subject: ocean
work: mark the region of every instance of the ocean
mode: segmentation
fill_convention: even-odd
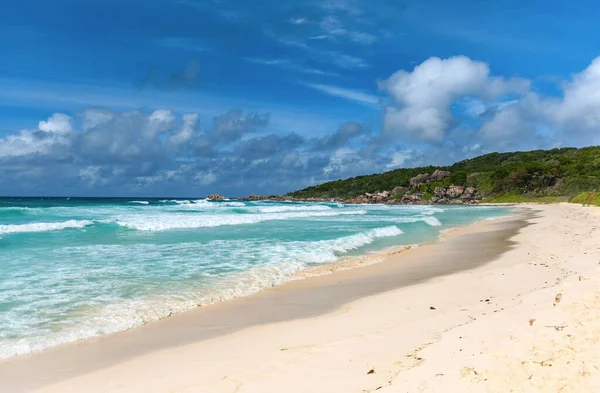
[[[125,330],[196,307],[248,295],[295,278],[301,272],[321,266],[367,256],[376,258],[379,252],[397,246],[418,244],[435,240],[441,230],[474,222],[509,215],[510,209],[502,207],[348,205],[338,203],[252,202],[232,200],[210,201],[202,199],[0,198],[0,359],[86,338]]]

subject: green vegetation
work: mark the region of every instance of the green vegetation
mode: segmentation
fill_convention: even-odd
[[[437,169],[450,171],[451,175],[440,182],[420,186],[420,191],[430,195],[436,187],[446,187],[451,184],[476,187],[486,202],[522,202],[526,201],[549,202],[570,201],[580,203],[600,204],[600,198],[594,192],[600,188],[600,146],[583,148],[566,148],[525,152],[501,153],[493,153],[458,162],[450,166],[437,167],[433,166],[414,168],[403,168],[379,174],[375,174],[334,181],[311,187],[287,194],[292,197],[303,198],[315,197],[348,199],[366,193],[373,193],[392,189],[398,186],[408,187],[410,178],[422,173],[431,173]]]
[[[542,203],[549,203],[568,202],[570,197],[564,196],[551,196],[535,197],[531,197],[523,195],[508,195],[504,194],[506,195],[497,196],[487,199],[486,202],[495,203],[523,203],[527,202]]]
[[[585,205],[589,205],[600,206],[600,195],[597,194],[599,193],[593,192],[583,192],[576,195],[571,198],[570,202],[575,203],[579,203]]]

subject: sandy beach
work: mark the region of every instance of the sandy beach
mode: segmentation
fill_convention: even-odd
[[[190,311],[133,330],[56,347],[49,350],[0,362],[0,392],[186,392],[226,393],[313,392],[587,392],[600,391],[600,313],[600,229],[600,209],[572,204],[520,205],[515,217],[483,222],[446,232],[439,243],[426,245],[388,256],[384,262],[287,283],[256,295]]]

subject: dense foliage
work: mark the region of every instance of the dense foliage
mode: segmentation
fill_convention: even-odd
[[[372,193],[392,189],[398,186],[408,186],[411,178],[422,173],[431,173],[436,169],[451,171],[451,176],[443,180],[442,186],[452,184],[477,187],[480,194],[489,200],[512,198],[549,198],[572,197],[582,192],[596,191],[600,185],[600,146],[582,148],[566,148],[525,152],[493,153],[458,162],[450,166],[437,167],[433,166],[414,168],[403,168],[383,173],[362,176],[329,182],[290,193],[290,196],[300,198],[321,197],[347,199],[366,193]],[[423,192],[430,191],[428,186]]]

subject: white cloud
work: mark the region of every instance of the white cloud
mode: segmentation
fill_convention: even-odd
[[[322,169],[324,175],[328,175],[334,173],[345,172],[354,162],[356,158],[356,150],[348,148],[339,148],[330,156],[329,163],[327,166]]]
[[[521,105],[512,105],[498,112],[488,121],[481,127],[480,134],[484,141],[488,142],[497,149],[501,149],[509,147],[515,142],[520,143],[524,142],[531,135],[532,127],[535,127],[535,123],[529,122],[526,118],[527,114],[523,112]]]
[[[386,166],[387,169],[392,169],[402,167],[406,162],[414,157],[414,150],[402,150],[392,153],[390,162]]]
[[[385,113],[383,133],[389,136],[401,136],[411,140],[438,142],[442,141],[453,119],[450,108],[452,103],[460,98],[473,95],[486,99],[492,99],[511,94],[523,94],[529,89],[529,82],[520,78],[507,79],[490,76],[489,66],[485,63],[471,60],[463,55],[444,59],[433,57],[416,66],[412,72],[399,70],[386,80],[380,83],[380,88],[390,95],[391,102]]]
[[[362,92],[358,90],[347,89],[336,86],[320,84],[311,84],[309,83],[304,85],[320,91],[329,95],[330,95],[361,103],[362,104],[376,105],[379,101],[377,96]]]
[[[114,118],[114,113],[110,111],[102,109],[91,109],[83,112],[82,117],[83,125],[83,129],[86,131],[107,123]]]
[[[9,134],[4,138],[0,138],[0,157],[16,157],[37,154],[48,154],[68,145],[71,141],[70,137],[73,131],[72,125],[73,120],[70,116],[63,114],[55,113],[45,121],[39,121],[37,130],[22,130],[15,134]]]
[[[568,127],[580,127],[586,130],[597,130],[600,125],[600,57],[596,57],[587,68],[580,73],[573,76],[572,81],[563,85],[564,97],[560,103],[556,105],[555,110],[551,110],[552,116],[558,123]]]
[[[64,114],[55,113],[46,121],[40,121],[37,128],[41,131],[55,133],[64,134],[72,132],[72,123],[73,119],[69,116]]]
[[[36,138],[31,131],[24,130],[16,135],[7,135],[4,139],[0,138],[0,157],[15,157],[38,153],[47,152],[53,143],[52,139],[41,140],[41,141]]]
[[[522,146],[535,147],[536,143],[542,147],[564,145],[586,145],[600,143],[600,56],[592,61],[588,67],[579,73],[574,74],[570,80],[562,85],[563,91],[562,97],[544,97],[532,92],[517,100],[498,106],[497,111],[491,119],[481,127],[480,136],[485,140],[494,142],[496,146]]]
[[[170,136],[170,141],[176,145],[180,145],[189,142],[193,137],[198,127],[199,123],[199,116],[196,114],[185,114],[182,118],[183,124],[180,130],[176,133]]]
[[[174,111],[162,109],[161,110],[157,110],[150,114],[150,115],[147,119],[147,126],[143,130],[143,135],[149,139],[153,139],[160,133],[162,133],[174,128],[176,125],[176,118],[173,112]]]

